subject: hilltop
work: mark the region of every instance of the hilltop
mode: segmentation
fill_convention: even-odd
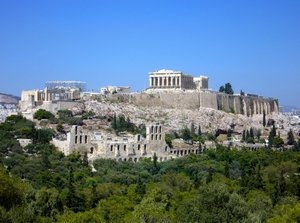
[[[20,97],[7,94],[3,93],[0,93],[0,104],[18,104],[18,103],[20,99]]]

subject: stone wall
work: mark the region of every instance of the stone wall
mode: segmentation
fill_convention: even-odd
[[[178,108],[176,109],[198,109],[202,107],[206,108],[210,108],[238,114],[243,114],[249,116],[256,114],[262,114],[264,110],[266,114],[277,113],[279,112],[279,107],[277,99],[266,98],[255,96],[251,96],[231,95],[223,93],[208,91],[159,91],[157,92],[139,93],[127,95],[114,95],[107,99],[114,101],[125,102],[134,104],[138,106],[147,107]]]
[[[171,92],[160,92],[156,93],[145,93],[135,94],[131,96],[131,98],[130,102],[138,106],[153,107],[175,108],[182,109],[180,108],[193,109],[198,109],[200,106],[200,99],[199,94],[192,93],[186,92],[175,93]]]

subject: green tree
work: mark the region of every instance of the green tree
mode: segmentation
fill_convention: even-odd
[[[223,85],[221,87],[220,85],[219,92],[220,92],[224,93],[225,91],[225,89]]]
[[[225,93],[228,94],[234,94],[234,92],[232,88],[232,85],[230,83],[226,83],[224,89],[225,87]]]
[[[56,125],[56,130],[59,132],[63,133],[64,132],[64,128],[62,124],[60,123]]]
[[[229,200],[227,204],[226,205],[227,213],[227,217],[230,222],[242,222],[247,218],[249,209],[246,202],[245,201],[241,196],[236,193],[232,193],[229,198]]]
[[[284,142],[282,138],[279,136],[275,136],[273,139],[273,145],[278,148],[282,146],[283,146]]]
[[[255,139],[254,138],[254,132],[252,127],[251,126],[249,134],[251,138]]]
[[[59,191],[58,191],[54,188],[48,188],[44,187],[40,189],[39,189],[35,195],[34,209],[37,214],[41,216],[44,216],[54,218],[55,216],[63,211],[63,205],[60,196]]]
[[[191,122],[191,126],[190,133],[191,131],[191,136],[195,136],[195,125],[193,121]]]
[[[273,122],[273,126],[271,131],[270,131],[268,139],[269,142],[268,145],[270,149],[272,147],[274,143],[274,139],[276,135],[276,130],[275,125]]]
[[[256,137],[257,135],[257,139],[259,142],[261,135],[261,130],[259,130],[261,129],[257,130]]]
[[[242,137],[242,141],[245,142],[246,140],[246,130],[243,130]]]
[[[227,131],[227,139],[230,140],[232,136],[232,131],[233,130],[229,129]]]
[[[266,114],[264,109],[263,111],[263,127],[267,126],[266,125]]]
[[[35,143],[39,143],[44,144],[49,143],[52,139],[52,138],[54,135],[54,133],[52,129],[37,129],[34,131],[33,142]]]
[[[288,133],[287,140],[287,144],[290,145],[294,145],[295,144],[295,140],[294,135],[292,130],[290,129]]]
[[[199,124],[198,127],[198,131],[197,135],[200,136],[202,136],[201,126]]]
[[[44,109],[39,109],[39,110],[35,112],[33,117],[35,118],[33,119],[39,119],[37,120],[45,119],[49,119],[54,118],[54,116],[51,112],[47,111]]]
[[[185,128],[181,130],[181,134],[180,135],[183,140],[188,140],[192,139],[192,134],[191,136],[190,128],[189,130],[186,126]]]
[[[0,206],[4,207],[7,211],[8,210],[15,206],[21,206],[25,198],[26,187],[27,186],[18,179],[13,177],[10,177],[1,167],[0,169]]]
[[[171,134],[166,134],[165,136],[165,140],[167,144],[170,148],[173,148],[172,141],[174,138],[175,140],[175,136]]]

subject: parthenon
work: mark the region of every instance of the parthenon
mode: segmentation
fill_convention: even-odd
[[[150,87],[152,89],[199,89],[197,88],[203,89],[207,89],[208,85],[208,78],[203,76],[201,76],[198,78],[194,78],[193,76],[182,73],[184,72],[179,71],[169,70],[163,69],[158,71],[152,72],[149,73]]]
[[[183,72],[179,71],[164,69],[152,72],[149,72],[149,80],[150,84],[144,93],[149,93],[150,96],[146,99],[144,95],[141,104],[156,105],[167,107],[195,108],[206,107],[229,112],[233,112],[237,114],[243,114],[249,116],[257,114],[263,114],[264,111],[267,114],[278,113],[278,100],[276,99],[263,97],[253,94],[244,93],[243,95],[237,94],[228,94],[221,92],[210,90],[208,84],[208,77],[202,76],[194,77]]]

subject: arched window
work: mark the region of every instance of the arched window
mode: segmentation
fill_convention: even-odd
[[[87,141],[88,137],[89,136],[85,135],[85,144],[87,144]]]
[[[90,149],[90,153],[93,154],[94,148],[92,146]]]

